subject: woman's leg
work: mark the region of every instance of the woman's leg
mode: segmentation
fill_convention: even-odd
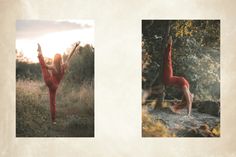
[[[172,85],[179,86],[183,88],[183,91],[186,102],[188,109],[188,115],[192,114],[191,113],[192,105],[192,96],[189,90],[189,84],[187,80],[183,77],[173,76],[172,58],[172,54],[171,56],[172,50],[172,42],[168,44],[167,48],[167,52],[165,53],[164,60],[164,65],[163,80],[166,85]],[[180,105],[177,105],[173,107],[173,111],[177,111],[176,112],[180,109],[184,108],[185,107],[185,103],[182,101]]]
[[[170,82],[171,78],[173,75],[172,60],[171,52],[172,46],[173,45],[169,44],[168,43],[167,50],[164,55],[164,64],[163,79],[165,80],[163,80],[166,85],[168,85]]]
[[[52,122],[55,122],[56,110],[56,90],[49,89],[50,97],[50,106],[51,118]]]
[[[39,62],[40,64],[43,77],[46,84],[47,85],[49,85],[51,81],[51,75],[48,70],[45,63],[42,55],[40,55],[39,57],[38,55]]]

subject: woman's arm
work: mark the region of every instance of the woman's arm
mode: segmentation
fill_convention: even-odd
[[[52,65],[46,65],[46,68],[49,70],[55,70],[54,66]]]
[[[76,42],[74,47],[72,51],[71,50],[70,54],[64,63],[63,65],[62,63],[62,66],[64,70],[65,73],[67,69],[68,69],[69,65],[69,63],[72,57],[75,52],[76,48],[80,45],[80,42]]]
[[[73,49],[70,53],[70,54],[67,59],[65,63],[66,64],[68,64],[70,62],[71,58],[75,52],[76,48],[80,45],[80,42],[76,42],[78,43],[75,43],[75,45]]]

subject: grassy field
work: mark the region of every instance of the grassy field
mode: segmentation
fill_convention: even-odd
[[[57,123],[55,126],[51,123],[49,102],[48,89],[44,83],[39,81],[28,81],[18,80],[16,83],[16,136],[19,137],[94,137],[94,87],[93,82],[86,82],[78,86],[70,86],[63,84],[58,88],[56,100],[56,119]]]

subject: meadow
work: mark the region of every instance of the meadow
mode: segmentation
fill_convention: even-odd
[[[94,50],[88,45],[80,48],[80,54],[75,55],[71,62],[68,70],[60,84],[59,88],[57,89],[56,100],[56,125],[53,125],[51,121],[48,89],[43,80],[41,74],[40,67],[37,63],[31,64],[17,60],[16,65],[16,134],[17,137],[94,137],[94,61]]]
[[[16,136],[19,137],[84,137],[90,137],[94,136],[94,102],[93,83],[89,82],[82,84],[80,88],[68,89],[61,87],[60,86],[57,93],[56,106],[56,116],[57,124],[55,125],[52,124],[50,116],[50,112],[48,90],[44,83],[40,81],[31,81],[19,80],[16,84]]]

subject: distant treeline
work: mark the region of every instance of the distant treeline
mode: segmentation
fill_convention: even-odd
[[[41,79],[42,78],[41,75],[41,71],[39,63],[29,63],[16,60],[16,78],[17,80],[20,79],[37,80]]]
[[[64,78],[65,82],[76,83],[80,83],[84,81],[92,81],[94,77],[94,48],[90,45],[86,45],[82,47],[82,46],[78,49],[76,51],[70,63],[69,64],[69,68]],[[21,55],[19,59],[17,56],[16,63],[16,79],[19,80],[19,79],[24,80],[42,80],[41,69],[39,63],[30,63],[26,61],[22,60],[22,56]],[[64,61],[68,56],[69,55],[65,54],[64,53],[63,57]]]

